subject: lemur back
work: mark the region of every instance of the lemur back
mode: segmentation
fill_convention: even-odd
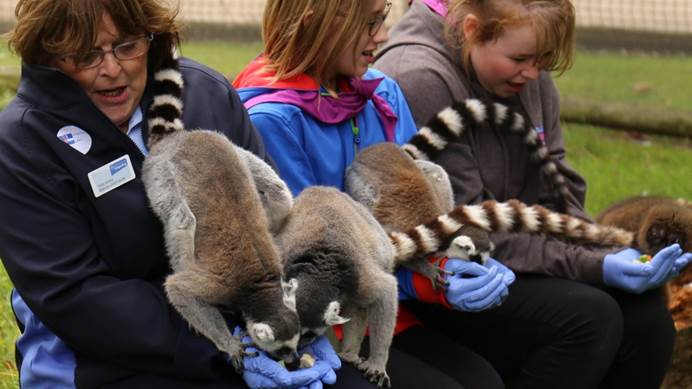
[[[183,78],[172,59],[169,64],[154,75],[154,96],[149,122],[149,154],[144,161],[142,177],[151,206],[163,223],[167,250],[173,272],[165,281],[165,289],[170,302],[194,329],[215,343],[218,348],[230,355],[236,368],[241,369],[244,352],[239,339],[232,335],[218,308],[228,309],[240,313],[246,322],[248,332],[258,347],[289,362],[294,362],[299,334],[299,322],[295,306],[295,282],[283,282],[280,260],[271,236],[267,214],[285,215],[290,208],[291,198],[287,188],[270,167],[258,158],[232,144],[224,135],[208,130],[185,131],[181,119]],[[272,227],[282,222],[271,216]]]

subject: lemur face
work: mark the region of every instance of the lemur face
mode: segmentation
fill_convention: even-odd
[[[313,341],[318,337],[324,334],[329,327],[339,324],[343,324],[349,321],[351,319],[340,316],[341,304],[339,301],[330,301],[322,311],[322,316],[317,322],[308,328],[304,323],[301,330],[301,335],[299,343],[299,346],[307,345]],[[315,321],[304,320],[303,323],[311,322],[315,323]]]
[[[282,303],[271,312],[271,316],[266,321],[260,322],[248,320],[247,325],[249,334],[256,345],[260,348],[268,353],[277,360],[283,360],[287,366],[295,363],[299,358],[297,351],[300,334],[300,324],[296,308],[296,292],[298,285],[297,280],[292,279],[287,282],[281,281],[283,299]]]
[[[688,208],[680,206],[673,207],[657,207],[655,213],[652,209],[650,216],[644,222],[638,238],[638,243],[643,252],[653,255],[662,249],[668,246],[676,243],[680,245],[684,252],[689,252],[692,248],[692,211]]]

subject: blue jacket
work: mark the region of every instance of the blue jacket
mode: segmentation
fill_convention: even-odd
[[[373,103],[369,101],[364,109],[355,119],[359,130],[358,139],[355,139],[351,120],[335,125],[319,122],[296,106],[284,103],[259,103],[248,110],[251,120],[262,136],[268,152],[278,168],[281,177],[285,181],[295,196],[305,188],[314,185],[324,185],[336,187],[343,190],[345,169],[353,162],[356,148],[361,149],[374,144],[386,141],[383,126],[378,116]],[[398,118],[395,133],[396,144],[404,144],[417,130],[404,96],[397,83],[377,70],[371,69],[365,75],[365,79],[385,78],[374,92],[386,100]],[[274,90],[265,88],[243,88],[238,90],[241,100],[245,102],[254,97]]]
[[[100,387],[207,388],[240,386],[240,379],[210,341],[193,333],[187,324],[168,303],[162,284],[169,271],[161,225],[150,209],[141,180],[142,154],[133,141],[96,108],[78,84],[60,72],[46,67],[24,66],[17,96],[0,115],[0,256],[16,289],[13,302],[22,334],[17,344],[17,362],[22,386],[26,388]],[[235,92],[220,74],[193,61],[181,60],[181,68],[185,82],[183,119],[187,128],[215,129],[225,134],[235,143],[266,159],[264,148]],[[136,175],[135,179],[95,199],[86,174],[124,155],[129,155]],[[85,155],[57,137],[58,130],[74,125],[90,136],[91,146]],[[147,89],[140,104],[145,113],[151,99]]]

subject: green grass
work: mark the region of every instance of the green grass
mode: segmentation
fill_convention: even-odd
[[[692,199],[692,184],[690,167],[692,166],[692,142],[686,139],[659,137],[648,137],[644,139],[636,139],[629,133],[614,131],[596,127],[568,123],[563,125],[567,150],[567,158],[570,164],[585,177],[588,185],[586,205],[590,214],[594,215],[612,203],[624,198],[636,195],[657,194]]]
[[[625,55],[613,53],[589,53],[580,51],[576,54],[574,67],[555,80],[562,95],[594,101],[621,103],[637,107],[652,107],[666,109],[688,111],[692,100],[692,63],[689,57],[675,56],[660,57],[645,55]]]
[[[232,78],[243,69],[245,65],[261,52],[262,46],[260,43],[248,44],[241,45],[237,44],[232,45],[221,41],[209,41],[205,42],[183,43],[181,52],[185,56],[192,58],[213,68],[225,75],[232,81]]]
[[[688,140],[652,137],[643,142],[632,138],[630,134],[588,126],[567,123],[563,125],[568,151],[568,160],[587,180],[589,187],[587,194],[587,209],[593,215],[609,204],[625,197],[641,194],[661,194],[692,199],[692,182],[689,168],[692,164],[692,143]],[[634,107],[650,105],[666,109],[685,110],[692,101],[692,77],[689,72],[690,58],[670,57],[625,56],[614,54],[596,54],[579,52],[574,68],[558,79],[557,83],[562,94],[600,101],[627,103]],[[182,53],[209,65],[230,78],[241,70],[246,63],[259,53],[261,46],[257,44],[235,45],[219,42],[195,42],[183,44]],[[16,388],[17,374],[14,365],[14,343],[18,333],[8,302],[11,285],[0,265],[0,389]],[[4,41],[0,41],[0,68],[14,67],[18,69],[19,61],[8,52]],[[639,83],[649,85],[650,91],[636,92],[633,87]]]

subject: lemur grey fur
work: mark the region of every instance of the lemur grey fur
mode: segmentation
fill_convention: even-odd
[[[548,150],[528,121],[519,113],[500,103],[486,103],[477,99],[467,99],[444,109],[431,119],[403,148],[408,153],[416,160],[429,160],[446,147],[449,142],[459,138],[469,128],[487,123],[494,125],[501,130],[516,134],[522,137],[529,150],[531,160],[536,163],[553,188],[553,194],[559,211],[566,211],[566,197],[569,193],[564,176],[558,171],[557,166],[551,159]]]
[[[347,170],[345,181],[345,190],[351,197],[365,206],[388,233],[407,230],[448,212],[453,209],[453,195],[450,181],[446,173],[440,166],[428,161],[414,160],[393,143],[382,143],[368,147],[361,151]],[[487,232],[474,226],[467,225],[457,230],[457,237],[450,243],[463,258],[481,263],[487,259],[492,248],[492,243]],[[437,288],[444,284],[443,270],[425,260],[408,261],[402,265],[422,274],[429,278]]]
[[[248,152],[234,145],[222,134],[206,130],[185,131],[181,119],[183,78],[177,67],[177,61],[171,58],[154,76],[153,85],[155,92],[148,124],[150,153],[144,160],[142,177],[151,206],[163,223],[166,246],[173,272],[165,281],[165,290],[172,305],[195,330],[212,341],[220,350],[229,354],[236,369],[240,370],[245,352],[239,338],[232,335],[218,308],[230,309],[241,314],[246,323],[247,331],[258,347],[287,362],[294,362],[300,330],[295,304],[296,280],[284,282],[278,251],[272,239],[270,228],[276,231],[290,210],[293,201],[287,187],[266,163]]]
[[[345,194],[334,188],[315,186],[304,190],[295,200],[293,209],[276,238],[277,244],[281,251],[286,275],[297,280],[296,302],[302,329],[301,343],[308,343],[335,324],[344,324],[344,337],[339,354],[344,361],[353,363],[373,382],[380,386],[391,386],[385,369],[394,329],[397,310],[397,283],[392,274],[394,267],[392,246],[384,230],[368,211]],[[365,362],[358,356],[367,323],[370,331],[370,356]]]

